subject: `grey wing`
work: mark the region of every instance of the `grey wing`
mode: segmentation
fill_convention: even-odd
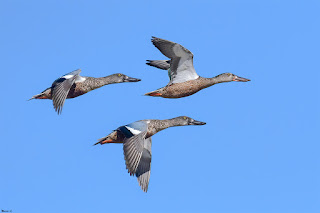
[[[145,139],[144,142],[144,146],[141,158],[136,171],[136,174],[139,184],[144,192],[147,192],[148,188],[149,181],[150,177],[151,163],[151,158],[152,154],[151,149],[152,141],[150,136],[149,138]]]
[[[55,109],[58,113],[59,114],[61,113],[65,100],[66,99],[71,87],[74,83],[78,76],[81,71],[80,70],[76,70],[63,76],[55,81],[53,83],[51,87],[53,104]]]
[[[80,75],[79,74],[81,73],[81,69],[78,69],[76,70],[66,74],[63,76],[62,77],[68,78],[68,76]]]
[[[189,50],[185,48],[181,45],[170,41],[154,37],[153,36],[152,41],[152,42],[163,54],[171,59],[170,68],[170,83],[179,83],[187,81],[196,79],[199,77],[196,72],[193,65],[193,55]]]
[[[137,170],[142,155],[144,150],[144,143],[147,130],[146,130],[142,132],[129,138],[125,138],[123,144],[124,155],[127,169],[130,174],[131,175],[135,174]]]
[[[147,64],[146,62],[147,65],[155,67],[160,69],[167,70],[170,68],[170,60],[147,60]]]

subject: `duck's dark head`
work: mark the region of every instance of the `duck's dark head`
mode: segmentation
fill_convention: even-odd
[[[176,124],[180,126],[193,125],[204,125],[207,123],[199,121],[198,121],[186,116],[182,116],[174,118]]]
[[[224,73],[217,76],[217,78],[222,82],[229,82],[233,81],[244,82],[250,81],[249,79],[243,78],[231,73]]]
[[[129,76],[119,73],[115,74],[113,74],[112,77],[114,81],[115,82],[119,83],[126,82],[136,82],[141,81],[141,79],[129,77]]]

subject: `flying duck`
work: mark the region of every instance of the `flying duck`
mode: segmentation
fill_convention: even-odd
[[[167,86],[145,94],[145,95],[150,96],[168,98],[179,98],[189,96],[203,89],[211,86],[218,83],[229,82],[233,81],[244,82],[250,81],[249,79],[243,78],[238,76],[231,73],[224,73],[212,78],[208,78],[200,77],[196,72],[193,65],[193,55],[190,51],[179,44],[166,40],[160,38],[152,37],[151,41],[160,51],[163,54],[172,60],[147,60],[147,64],[161,69],[168,70],[170,81]]]
[[[114,74],[104,77],[97,78],[91,77],[84,77],[79,75],[82,70],[78,69],[74,71],[64,75],[53,82],[51,87],[47,88],[41,93],[34,96],[28,100],[37,99],[52,99],[55,111],[59,114],[61,113],[65,100],[65,99],[74,98],[82,95],[93,90],[101,87],[105,85],[117,83],[128,82],[137,82],[141,79],[132,78],[120,73]]]
[[[151,159],[152,154],[151,151],[151,137],[158,132],[170,127],[178,126],[195,125],[205,125],[206,123],[198,121],[186,116],[181,116],[176,118],[161,120],[143,120],[137,121],[127,125],[122,126],[118,128],[106,137],[99,139],[97,143],[93,145],[101,144],[101,145],[109,143],[123,143],[123,148],[126,165],[127,170],[130,175],[135,175],[141,188],[145,192],[147,192],[150,177]]]

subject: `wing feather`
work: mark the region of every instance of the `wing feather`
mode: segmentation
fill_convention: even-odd
[[[193,65],[193,55],[189,50],[185,48],[181,45],[170,41],[154,37],[153,36],[152,41],[152,42],[156,48],[157,47],[160,51],[160,52],[166,56],[171,59],[170,68],[170,83],[179,83],[187,81],[196,79],[199,77],[196,72]]]
[[[123,143],[124,156],[126,164],[126,167],[130,175],[135,175],[142,190],[146,192],[148,190],[148,186],[150,177],[151,159],[151,137],[145,138],[147,133],[148,127],[147,123],[144,121],[139,121],[128,125],[120,127],[116,130],[121,132],[125,137]]]
[[[125,138],[124,140],[123,147],[126,164],[127,169],[130,174],[134,174],[135,173],[143,151],[143,148],[141,144],[144,140],[145,134],[139,134],[129,138]]]
[[[151,155],[152,157],[151,148],[151,143],[152,145],[151,137],[150,137],[144,140],[144,147],[143,151],[139,164],[137,168],[136,175],[140,186],[143,191],[147,192],[148,188],[149,181],[150,177],[151,163]]]
[[[147,65],[155,67],[160,69],[167,70],[170,68],[170,60],[147,60],[147,64],[146,62]]]
[[[79,75],[81,71],[82,70],[76,70],[61,77],[55,81],[53,83],[51,87],[53,104],[56,112],[59,114],[61,113],[65,100],[72,86]]]

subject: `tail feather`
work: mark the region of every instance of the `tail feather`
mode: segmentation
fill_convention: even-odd
[[[102,145],[108,143],[122,143],[122,141],[118,139],[117,135],[117,131],[115,131],[113,132],[107,136],[102,138],[98,139],[98,142],[93,145],[94,146],[100,144]]]
[[[35,99],[35,96],[33,96],[33,97],[27,100],[28,101],[33,100],[31,99]]]
[[[108,136],[98,139],[98,142],[92,145],[94,146],[100,144],[102,145],[102,142],[106,140]]]
[[[148,96],[162,96],[161,92],[157,90],[151,92],[149,92],[143,95]]]
[[[45,90],[38,94],[33,96],[28,100],[26,101],[29,101],[33,99],[50,99],[51,89],[50,87],[46,89]]]
[[[101,144],[101,141],[96,142],[98,143],[93,144],[93,146],[100,144]]]
[[[29,101],[33,99],[35,99],[41,96],[43,94],[38,94],[31,97],[31,98],[26,101]]]

